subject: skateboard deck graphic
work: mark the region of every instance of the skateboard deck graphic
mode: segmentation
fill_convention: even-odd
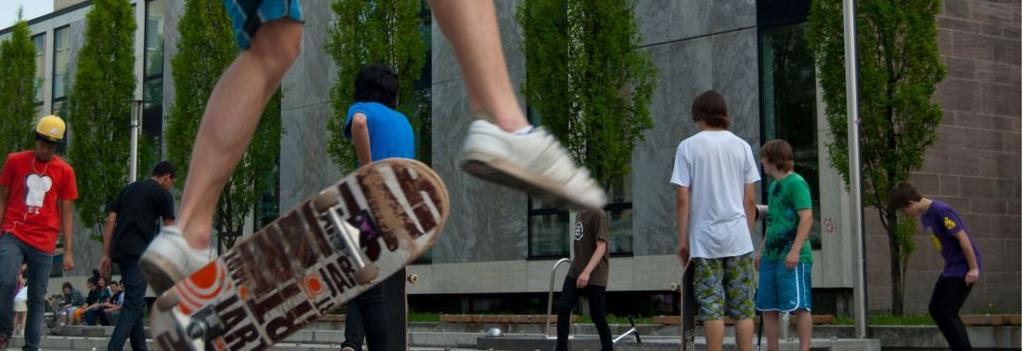
[[[268,349],[326,313],[342,305],[412,262],[435,243],[447,219],[449,208],[449,196],[443,182],[429,167],[417,161],[405,159],[386,159],[362,167],[298,206],[254,234],[238,241],[235,247],[173,287],[157,299],[151,314],[153,334],[157,347],[164,350],[257,350]]]
[[[681,351],[686,351],[695,350],[694,344],[695,330],[695,318],[697,311],[697,305],[694,288],[694,265],[690,263],[683,268],[682,282],[679,286],[680,298],[680,308],[681,314],[680,318],[681,338]]]

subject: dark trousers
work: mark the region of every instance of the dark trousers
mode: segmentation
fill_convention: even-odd
[[[145,296],[147,286],[137,258],[120,259],[118,263],[122,276],[122,283],[124,288],[123,305],[113,333],[109,341],[108,350],[122,351],[126,340],[130,338],[131,346],[134,351],[147,351],[143,320],[144,311],[146,307]]]
[[[936,283],[929,305],[929,313],[946,339],[949,346],[952,350],[971,350],[971,344],[965,327],[959,316],[959,312],[971,290],[971,286],[967,285],[963,278],[941,276]]]
[[[109,326],[110,322],[108,317],[101,307],[96,307],[96,308],[86,311],[84,315],[84,318],[87,325],[93,326],[98,324],[104,326]]]
[[[576,286],[577,278],[569,276],[565,279],[559,302],[557,326],[557,351],[566,351],[569,333],[571,314],[577,304],[580,292],[584,293],[589,301],[589,311],[593,322],[597,329],[600,338],[602,351],[609,351],[613,349],[613,343],[610,329],[606,317],[606,288],[601,286],[589,285],[580,291]]]
[[[403,351],[407,349],[407,311],[405,293],[405,284],[406,274],[404,268],[357,297],[348,304],[345,321],[345,340],[341,347],[350,347],[356,350],[362,350],[362,341],[366,341],[369,351]]]
[[[7,337],[11,335],[13,327],[13,310],[17,275],[20,274],[20,268],[23,263],[27,264],[28,309],[26,318],[25,333],[25,343],[22,349],[27,351],[38,350],[41,337],[43,333],[43,323],[45,308],[45,299],[51,267],[54,260],[52,255],[38,250],[16,238],[12,234],[4,233],[0,238],[0,335]]]

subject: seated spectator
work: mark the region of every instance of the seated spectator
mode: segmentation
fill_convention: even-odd
[[[27,268],[27,264],[23,264],[21,267],[20,273],[17,277],[17,287],[14,302],[14,335],[23,336],[26,321],[27,309],[27,285],[25,281],[25,275]]]
[[[86,300],[86,306],[81,309],[86,325],[97,325],[97,316],[99,319],[99,324],[106,326],[111,324],[102,313],[103,305],[109,301],[110,297],[110,293],[106,288],[106,278],[99,275],[99,271],[94,271],[94,275],[90,278],[89,283],[90,292]]]
[[[112,295],[108,302],[103,305],[101,310],[102,312],[101,319],[104,319],[109,322],[109,325],[116,325],[117,317],[119,317],[120,311],[123,304],[124,293],[120,285],[117,281],[114,281],[109,284],[109,290]]]
[[[61,321],[61,325],[73,324],[74,320],[75,311],[85,303],[85,299],[78,290],[73,288],[73,285],[69,282],[65,282],[62,287],[64,295],[64,300],[63,304],[59,305],[58,313],[58,317]]]

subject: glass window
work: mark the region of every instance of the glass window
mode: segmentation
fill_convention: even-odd
[[[568,232],[571,227],[569,223],[569,213],[559,208],[535,199],[530,198],[528,216],[529,258],[561,258],[569,256],[571,243]],[[629,256],[633,254],[633,223],[632,198],[632,176],[627,174],[612,182],[607,188],[609,203],[604,209],[609,217],[609,251],[612,256]],[[530,108],[527,113],[535,126],[541,123],[541,118],[538,113]]]
[[[569,213],[539,200],[530,198],[529,203],[528,229],[529,241],[529,258],[564,258],[570,256],[570,244],[568,231],[569,227]]]
[[[53,102],[51,114],[57,115],[62,117],[67,116],[67,104],[65,99],[61,99],[61,100]],[[67,143],[63,144],[66,145]]]
[[[65,26],[54,31],[54,53],[53,86],[53,99],[64,98],[66,94],[67,73],[69,56],[69,27]]]
[[[63,253],[52,255],[52,262],[50,274],[49,276],[52,278],[57,277],[63,277]],[[116,264],[112,266],[117,266]]]
[[[45,69],[44,64],[45,66],[46,34],[42,33],[31,38],[35,48],[35,76],[34,80],[35,88],[35,102],[40,105],[43,101],[43,84]]]
[[[570,256],[569,221],[569,212],[536,199],[530,199],[529,204],[528,232],[529,238],[529,258],[543,258],[566,257]],[[610,202],[604,209],[609,217],[609,251],[612,256],[630,256],[633,252],[633,215],[631,199],[631,176],[627,175],[614,182],[607,189]]]
[[[630,173],[613,182],[607,189],[609,202],[605,209],[609,217],[609,251],[611,255],[620,256],[627,256],[633,254],[633,216],[631,198],[632,200],[632,179]]]
[[[804,177],[809,184],[812,195],[814,222],[810,236],[813,249],[820,249],[820,228],[819,155],[816,104],[816,80],[812,53],[807,45],[804,33],[806,26],[805,22],[765,29],[760,32],[761,97],[763,122],[763,140],[783,139],[792,145],[794,151],[795,171]],[[770,180],[766,177],[763,188],[767,190]]]
[[[163,103],[163,82],[162,75],[147,79],[144,83],[143,89],[144,109],[161,108]]]
[[[145,38],[145,76],[162,75],[163,71],[163,42],[164,14],[165,0],[152,0],[148,2],[146,19]]]

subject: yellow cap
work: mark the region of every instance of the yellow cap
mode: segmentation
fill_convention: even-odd
[[[37,136],[53,143],[59,143],[64,140],[65,128],[66,128],[65,123],[60,117],[53,115],[48,115],[40,119],[35,130]]]

